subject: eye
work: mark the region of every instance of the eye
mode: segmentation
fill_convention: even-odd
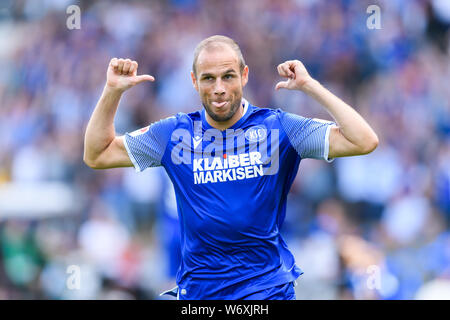
[[[232,74],[228,74],[223,77],[228,80],[233,78],[234,76]]]
[[[209,81],[213,79],[213,77],[209,76],[205,76],[204,78],[203,76],[203,80]]]

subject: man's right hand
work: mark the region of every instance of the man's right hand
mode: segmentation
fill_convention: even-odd
[[[156,79],[152,76],[148,75],[137,75],[138,63],[129,59],[123,59],[113,58],[110,62],[108,67],[107,74],[107,79],[106,86],[111,89],[116,90],[119,92],[123,92],[128,89],[139,83],[146,81],[153,81]]]

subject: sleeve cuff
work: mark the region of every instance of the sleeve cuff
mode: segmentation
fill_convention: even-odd
[[[330,131],[332,127],[336,127],[336,125],[334,124],[330,125],[328,125],[326,131],[325,136],[324,153],[324,160],[329,163],[333,162],[335,158],[331,158],[331,159],[328,158],[329,150],[329,139]]]
[[[136,172],[141,172],[143,171],[139,166],[135,158],[129,148],[127,141],[127,134],[125,134],[123,139],[124,145],[130,159],[133,164],[134,168],[135,168]]]

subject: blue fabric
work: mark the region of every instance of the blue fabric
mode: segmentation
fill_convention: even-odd
[[[296,300],[296,295],[293,281],[288,283],[273,287],[267,288],[257,292],[247,295],[240,300]]]
[[[306,118],[301,116],[289,113],[282,113],[280,119],[282,126],[293,146],[300,156],[302,158],[309,158],[322,159],[329,153],[325,149],[329,145],[324,143],[324,137],[329,129],[330,125],[335,125],[335,123],[330,121],[324,121],[317,119]],[[324,160],[328,160],[326,156]]]
[[[176,124],[176,117],[170,117],[154,123],[149,126],[125,135],[124,143],[130,157],[137,172],[140,172],[149,167],[154,167],[161,166],[161,160],[171,134]]]
[[[177,284],[180,289],[179,299],[241,299],[246,296],[294,281],[303,272],[295,263],[294,259],[280,233],[286,212],[286,198],[297,172],[301,159],[300,154],[325,158],[326,133],[327,129],[325,124],[303,118],[293,117],[280,110],[266,109],[248,105],[247,111],[241,119],[229,129],[222,131],[214,129],[207,123],[204,111],[178,115],[148,134],[136,135],[133,139],[135,143],[130,143],[130,136],[126,136],[130,157],[136,158],[140,169],[149,164],[160,163],[166,170],[174,185],[181,230],[181,246],[182,260],[177,276]],[[302,138],[296,138],[295,130],[302,132]],[[168,141],[164,147],[160,141]],[[162,157],[157,154],[164,149]],[[161,132],[160,138],[154,132]],[[292,142],[299,144],[293,147]]]

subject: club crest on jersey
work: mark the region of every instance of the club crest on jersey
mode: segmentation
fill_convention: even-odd
[[[249,128],[245,133],[245,137],[248,141],[252,142],[256,142],[263,141],[267,136],[267,131],[265,127],[260,125]]]

